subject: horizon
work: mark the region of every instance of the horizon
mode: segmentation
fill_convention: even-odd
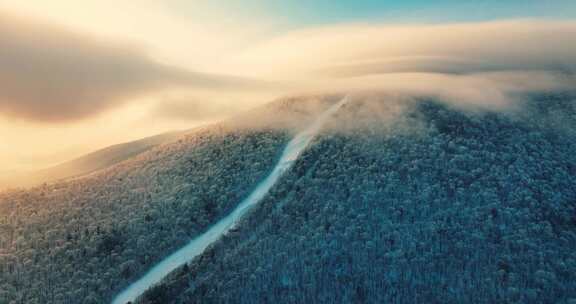
[[[208,1],[131,1],[119,3],[112,1],[29,0],[25,1],[7,0],[0,4],[0,14],[4,21],[0,27],[1,62],[0,95],[0,174],[45,168],[105,147],[175,130],[188,129],[220,120],[285,95],[346,89],[382,87],[392,90],[439,95],[479,103],[488,98],[491,107],[504,102],[511,87],[522,90],[562,87],[549,71],[559,66],[571,68],[576,65],[576,44],[567,39],[576,35],[576,4],[572,1],[546,1],[524,0],[509,4],[491,0],[481,1],[279,1],[237,0],[218,5]],[[453,92],[440,91],[437,87],[448,85]],[[480,87],[471,94],[467,87]]]

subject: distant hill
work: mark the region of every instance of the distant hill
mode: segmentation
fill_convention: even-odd
[[[28,173],[18,173],[6,174],[0,177],[0,188],[21,187],[28,187],[50,182],[83,176],[105,168],[135,156],[152,148],[175,140],[184,135],[188,131],[174,131],[130,142],[114,145],[88,154],[52,167]]]

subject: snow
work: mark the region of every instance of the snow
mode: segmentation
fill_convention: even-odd
[[[348,102],[349,97],[346,96],[320,115],[311,126],[299,133],[288,143],[283,152],[281,157],[271,173],[263,180],[247,198],[243,200],[233,212],[212,226],[207,231],[191,241],[184,247],[178,250],[157,264],[141,278],[129,286],[114,298],[112,304],[124,304],[134,301],[148,289],[161,282],[164,277],[179,267],[185,264],[204,252],[208,246],[216,241],[235,227],[243,216],[253,207],[261,201],[283,174],[291,168],[300,155],[309,145],[326,121],[342,106]]]

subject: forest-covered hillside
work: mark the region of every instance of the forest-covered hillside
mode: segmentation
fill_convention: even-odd
[[[265,174],[285,140],[285,135],[269,132],[231,133],[209,131],[198,132],[175,143],[156,150],[97,175],[78,180],[36,188],[28,191],[9,192],[0,196],[0,277],[0,303],[86,303],[105,303],[119,287],[123,286],[165,255],[186,242],[229,211],[242,196],[249,192],[253,184]]]
[[[105,170],[74,180],[52,183],[26,190],[17,190],[0,193],[0,304],[17,303],[108,303],[114,294],[172,251],[178,248],[229,212],[268,173],[285,143],[298,125],[304,125],[315,116],[315,111],[330,103],[328,98],[308,102],[303,99],[282,99],[269,106],[243,115],[233,120],[194,131],[172,143],[160,146]],[[271,126],[272,118],[279,123]]]
[[[218,242],[203,255],[176,272],[142,297],[141,303],[572,303],[576,300],[576,116],[574,95],[561,93],[527,95],[516,109],[510,112],[466,111],[448,104],[426,99],[404,104],[402,114],[393,119],[381,120],[380,111],[374,110],[374,101],[356,101],[343,109],[332,125],[299,160],[265,200],[244,222],[239,230]]]
[[[576,301],[576,106],[573,93],[541,93],[523,97],[523,101],[509,111],[469,110],[436,100],[423,98],[404,100],[377,94],[356,97],[336,114],[318,138],[260,204],[232,231],[203,254],[142,296],[141,303],[570,303]],[[114,295],[164,257],[197,236],[235,207],[270,171],[288,139],[339,96],[285,99],[224,123],[198,130],[171,144],[161,146],[105,170],[80,179],[0,194],[0,303],[108,303]]]

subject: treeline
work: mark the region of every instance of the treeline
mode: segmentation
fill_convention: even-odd
[[[370,124],[357,124],[346,132],[327,133],[316,141],[259,207],[245,221],[239,230],[219,242],[203,255],[173,274],[163,283],[145,294],[139,303],[497,303],[576,303],[576,113],[573,95],[559,93],[530,95],[517,111],[510,112],[466,112],[432,100],[424,100],[409,105],[402,118],[375,125],[376,118],[356,104],[343,110],[340,116],[355,117],[360,121],[368,117]]]

